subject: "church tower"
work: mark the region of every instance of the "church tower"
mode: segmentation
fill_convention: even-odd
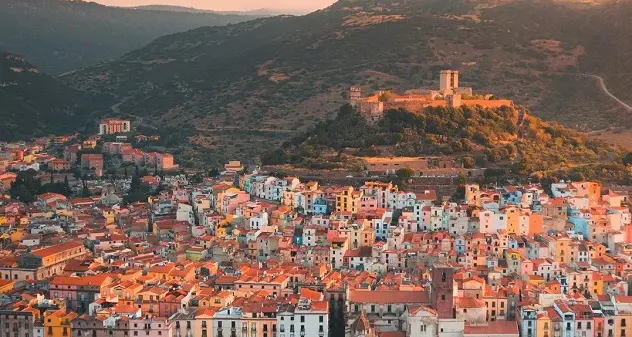
[[[437,264],[432,268],[431,291],[431,300],[432,306],[437,312],[439,318],[454,318],[454,306],[453,295],[454,279],[454,268],[448,265],[442,264]]]

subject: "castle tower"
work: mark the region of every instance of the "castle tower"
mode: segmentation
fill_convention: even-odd
[[[456,108],[461,106],[462,104],[462,96],[459,94],[447,94],[446,97],[447,104],[449,107]]]
[[[455,70],[442,70],[440,73],[440,92],[449,92],[459,87],[459,72]]]
[[[359,87],[351,87],[349,91],[349,104],[353,106],[357,106],[357,103],[361,100],[362,96],[362,89]]]
[[[454,283],[453,279],[454,275],[454,268],[448,265],[439,264],[434,266],[432,270],[431,295],[431,302],[432,306],[437,312],[439,318],[454,318],[454,312],[453,291]]]

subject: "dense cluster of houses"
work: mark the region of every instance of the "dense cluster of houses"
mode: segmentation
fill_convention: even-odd
[[[123,165],[129,165],[144,166],[156,171],[171,172],[178,170],[180,166],[175,163],[173,155],[169,153],[147,152],[134,148],[129,142],[111,142],[103,141],[100,135],[92,136],[82,141],[77,140],[77,135],[60,137],[43,137],[30,142],[14,142],[10,143],[0,142],[0,184],[8,189],[17,176],[15,172],[31,170],[38,172],[46,170],[58,174],[67,173],[76,168],[86,174],[96,177],[101,177],[106,169],[104,155],[114,156],[118,157]],[[52,145],[69,144],[63,148],[63,156],[56,157],[48,151]],[[136,135],[136,141],[152,141],[160,138],[156,136]]]
[[[632,336],[632,298],[628,296],[632,270],[632,230],[628,194],[603,188],[596,182],[560,182],[547,187],[533,185],[486,188],[476,185],[464,185],[461,200],[439,197],[434,190],[408,191],[388,182],[366,182],[358,186],[322,185],[314,181],[304,182],[295,177],[277,177],[259,172],[244,174],[241,163],[229,162],[219,177],[206,178],[200,183],[192,183],[183,176],[156,180],[162,191],[142,202],[124,205],[109,195],[70,199],[54,193],[39,195],[31,205],[3,197],[0,213],[0,336],[17,337],[45,336],[308,337],[342,336],[423,337],[621,337]],[[120,149],[114,142],[107,149]]]

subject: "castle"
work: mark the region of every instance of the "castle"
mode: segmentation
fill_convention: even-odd
[[[376,91],[372,96],[362,97],[362,88],[358,87],[351,87],[349,93],[349,103],[354,106],[368,119],[374,121],[378,120],[382,117],[384,110],[399,109],[405,109],[409,111],[418,111],[428,107],[448,107],[471,106],[480,106],[484,108],[498,108],[504,106],[513,106],[512,100],[495,100],[491,94],[474,98],[472,92],[472,88],[459,86],[459,72],[456,70],[442,70],[440,73],[440,81],[439,90],[425,89],[420,89],[410,90],[401,95],[380,90]]]

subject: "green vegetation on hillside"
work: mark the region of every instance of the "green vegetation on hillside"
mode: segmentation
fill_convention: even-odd
[[[385,112],[383,118],[376,124],[369,123],[351,105],[345,105],[340,110],[336,118],[316,125],[312,130],[283,144],[281,148],[267,153],[263,158],[264,164],[290,164],[300,167],[315,168],[355,168],[349,165],[357,165],[357,157],[394,155],[401,156],[450,155],[460,159],[465,167],[476,165],[480,167],[509,167],[514,174],[523,175],[534,174],[538,177],[573,175],[588,179],[598,177],[620,181],[625,180],[626,172],[619,150],[598,141],[587,139],[582,135],[558,124],[545,122],[536,117],[526,116],[523,125],[518,126],[518,113],[514,108],[484,109],[479,107],[441,108],[427,108],[415,114],[404,110],[390,110]]]
[[[90,118],[90,110],[85,106],[88,96],[83,92],[70,88],[54,78],[40,72],[38,68],[26,61],[20,56],[0,52],[0,140],[23,140],[37,136],[58,133],[71,133],[82,129],[86,123],[92,122]],[[94,109],[98,109],[99,101],[95,99],[90,104]]]
[[[193,159],[202,157],[250,159],[262,150],[270,149],[321,121],[335,117],[332,112],[346,101],[345,93],[350,85],[360,85],[366,93],[376,89],[389,88],[399,92],[416,87],[436,88],[439,69],[454,68],[461,70],[461,85],[472,86],[476,93],[492,93],[528,107],[534,114],[563,122],[566,126],[586,128],[604,128],[623,119],[611,118],[621,113],[617,104],[604,96],[593,79],[574,76],[562,80],[558,73],[595,72],[609,79],[609,72],[619,66],[622,78],[632,72],[625,55],[613,60],[607,68],[596,67],[600,55],[606,52],[617,54],[613,49],[603,50],[595,31],[620,31],[617,24],[628,17],[617,17],[610,4],[598,6],[548,0],[497,1],[435,0],[404,1],[390,0],[342,0],[327,9],[304,16],[264,18],[224,27],[206,27],[159,38],[150,44],[119,59],[65,75],[61,79],[75,88],[101,94],[112,104],[123,101],[121,112],[145,117],[146,121],[160,127],[167,125],[183,130],[194,128],[199,131],[190,142],[197,145]],[[629,44],[622,31],[609,45]],[[599,15],[606,11],[612,14],[608,22],[602,21]],[[581,93],[569,96],[568,87],[581,89]],[[620,6],[632,8],[629,2]]]

